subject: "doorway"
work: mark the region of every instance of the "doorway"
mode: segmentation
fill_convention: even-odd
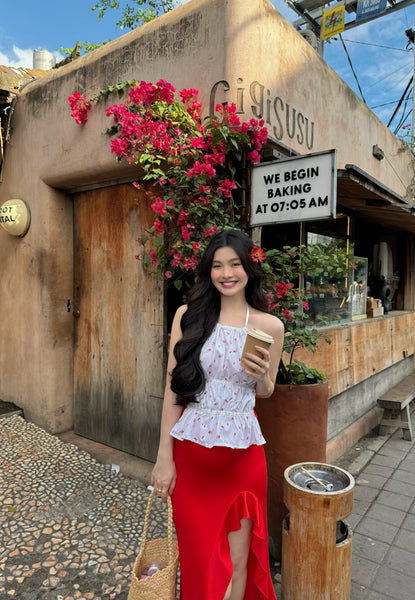
[[[141,232],[152,226],[154,217],[146,195],[129,184],[123,184],[77,194],[74,199],[74,319],[75,344],[74,361],[74,430],[77,434],[151,461],[155,460],[158,443],[165,373],[165,349],[163,284],[160,276],[145,269],[141,261],[134,258],[138,250],[136,239]]]

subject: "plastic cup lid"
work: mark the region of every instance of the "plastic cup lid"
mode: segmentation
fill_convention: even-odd
[[[263,341],[267,343],[272,344],[274,341],[273,337],[266,333],[261,330],[254,328],[248,328],[247,330],[247,334],[259,340]]]

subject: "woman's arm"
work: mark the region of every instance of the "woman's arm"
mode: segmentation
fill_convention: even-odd
[[[171,333],[169,353],[161,423],[160,441],[156,463],[153,469],[151,477],[151,482],[156,490],[163,490],[163,493],[157,492],[165,497],[173,492],[176,480],[176,471],[173,456],[173,439],[169,432],[180,417],[183,407],[175,404],[176,400],[176,396],[171,389],[171,374],[176,364],[173,350],[177,342],[182,338],[181,321],[182,316],[187,309],[185,305],[177,310],[173,321]]]

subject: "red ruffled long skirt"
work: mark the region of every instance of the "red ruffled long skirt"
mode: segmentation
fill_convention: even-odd
[[[248,518],[253,521],[253,530],[248,563],[248,576],[244,600],[276,600],[270,574],[269,565],[266,510],[267,480],[265,457],[263,446],[253,445],[246,449],[234,449],[223,447],[207,448],[196,443],[174,440],[174,455],[177,472],[177,481],[172,497],[174,520],[179,546],[181,578],[181,600],[223,600],[232,575],[232,566],[227,536],[229,532],[239,530],[241,519]]]

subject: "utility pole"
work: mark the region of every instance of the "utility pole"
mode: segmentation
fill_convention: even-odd
[[[412,146],[414,143],[414,138],[415,134],[414,130],[415,126],[415,95],[414,91],[415,69],[415,33],[414,29],[409,29],[405,31],[405,33],[409,40],[409,43],[412,43],[413,55],[413,63],[414,61],[412,80],[412,106],[411,129],[411,138]]]

